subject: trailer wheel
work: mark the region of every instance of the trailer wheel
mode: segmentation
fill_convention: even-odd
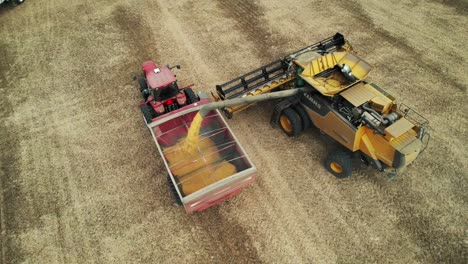
[[[298,113],[301,119],[302,128],[303,130],[307,130],[312,124],[312,122],[309,116],[304,108],[300,104],[296,104],[292,106],[294,110]]]
[[[143,98],[146,101],[149,95],[149,91],[147,83],[145,78],[143,77],[139,77],[141,78],[138,78],[139,85],[140,87],[140,91]]]
[[[167,180],[170,190],[171,193],[173,197],[178,205],[182,205],[182,202],[172,181],[169,174],[167,176]]]
[[[183,90],[185,91],[185,93],[188,98],[188,104],[191,104],[200,100],[199,98],[191,88],[187,88]]]
[[[279,118],[279,124],[284,133],[289,136],[292,137],[298,136],[302,130],[302,124],[301,119],[299,115],[295,110],[290,107],[283,109]]]
[[[340,150],[332,152],[327,156],[327,157],[325,161],[325,165],[328,171],[336,177],[339,178],[346,178],[350,176],[351,176],[353,168],[352,163],[352,159],[350,153]]]

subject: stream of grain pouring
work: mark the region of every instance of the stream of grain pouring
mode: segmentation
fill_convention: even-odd
[[[186,137],[179,140],[176,145],[171,148],[172,150],[165,154],[171,168],[172,173],[177,179],[180,184],[180,189],[184,195],[188,195],[216,182],[237,173],[236,167],[230,163],[222,159],[219,153],[215,142],[208,138],[200,138],[200,130],[203,120],[203,116],[198,112],[190,126]]]

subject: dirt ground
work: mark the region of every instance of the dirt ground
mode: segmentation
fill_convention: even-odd
[[[277,0],[193,1],[105,0],[67,1],[30,0],[15,8],[0,6],[0,145],[1,263],[388,263],[466,263],[468,240],[467,212],[468,192],[467,110],[468,6],[466,1],[435,0],[289,1]],[[271,104],[263,103],[241,113],[229,123],[258,168],[258,182],[229,201],[201,213],[189,215],[175,205],[166,185],[164,165],[144,125],[137,105],[140,100],[137,87],[130,78],[144,60],[153,59],[162,64],[179,64],[183,67],[178,73],[181,84],[195,83],[197,90],[212,91],[215,86],[297,49],[336,33],[344,33],[362,57],[376,67],[370,78],[402,101],[412,106],[431,121],[432,140],[426,152],[400,177],[393,181],[371,169],[359,168],[350,179],[339,180],[327,173],[322,164],[328,147],[314,129],[296,138],[289,138],[269,126]]]

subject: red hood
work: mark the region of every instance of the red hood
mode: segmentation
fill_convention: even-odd
[[[143,71],[145,72],[148,85],[153,89],[158,88],[162,88],[176,81],[176,79],[174,75],[170,69],[166,66],[158,68],[158,67],[155,63],[151,61],[147,61],[142,64]]]

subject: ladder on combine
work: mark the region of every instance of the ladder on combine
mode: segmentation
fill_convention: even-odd
[[[348,45],[342,34],[336,33],[335,35],[290,54],[241,76],[220,85],[216,85],[216,95],[212,93],[212,95],[216,101],[238,98],[257,95],[267,93],[284,86],[297,78],[297,69],[293,64],[294,59],[300,55],[309,52],[314,52],[323,55],[333,52]],[[253,105],[253,103],[247,104],[224,108],[223,110],[227,118],[231,118],[234,113],[241,111]]]

